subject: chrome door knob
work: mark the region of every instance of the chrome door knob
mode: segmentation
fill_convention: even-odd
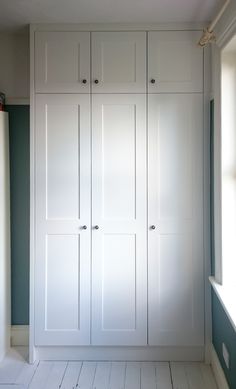
[[[86,78],[85,80],[84,78],[82,81],[83,84],[86,84],[87,82]]]
[[[155,79],[151,79],[150,83],[151,82],[153,84],[155,84],[156,80]]]
[[[99,82],[98,78],[97,80],[96,78],[94,81],[95,84],[98,84]]]
[[[156,226],[155,225],[151,225],[150,229],[151,228],[153,230],[157,229],[156,228]]]
[[[86,224],[85,226],[84,224],[82,227],[83,230],[86,230],[87,228]]]
[[[98,230],[99,228],[99,226],[97,225],[95,225],[94,229]]]

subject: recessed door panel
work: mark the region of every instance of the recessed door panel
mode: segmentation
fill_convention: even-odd
[[[204,294],[203,247],[203,134],[202,95],[191,94],[175,95],[149,95],[149,212],[149,243],[148,247],[149,257],[148,282],[149,294],[149,344],[167,346],[195,346],[204,344]]]
[[[61,98],[61,102],[57,101],[49,103],[45,106],[46,110],[46,175],[47,185],[46,202],[47,219],[74,219],[79,218],[80,212],[79,205],[80,207],[79,195],[80,191],[79,160],[80,137],[80,106],[76,104],[66,105]]]
[[[146,85],[146,63],[145,59],[146,41],[146,32],[94,32],[92,36],[92,89],[93,93],[145,93]]]
[[[135,310],[136,290],[136,239],[135,235],[121,234],[104,234],[103,239],[103,250],[102,255],[103,259],[102,272],[102,279],[101,281],[103,285],[102,290],[102,328],[109,331],[132,330],[136,330],[136,308]]]
[[[80,280],[78,277],[80,266],[80,244],[78,235],[51,235],[46,235],[46,275],[45,328],[48,330],[62,330],[75,331],[80,329],[80,315],[78,301],[80,286]]]
[[[36,306],[35,317],[35,339],[36,345],[85,345],[90,343],[90,231],[91,200],[90,195],[90,140],[89,97],[85,95],[49,95],[41,94],[36,97],[36,155],[35,159],[36,169],[36,218],[35,285],[35,302]]]
[[[90,75],[90,32],[57,32],[53,31],[47,32],[40,31],[35,33],[35,84],[36,92],[45,93],[89,93]]]
[[[93,223],[92,242],[93,254],[92,261],[93,265],[92,282],[92,343],[96,345],[143,345],[147,343],[147,297],[146,268],[147,264],[146,251],[146,139],[145,95],[95,95],[93,99],[92,174],[92,217]]]
[[[182,92],[184,93],[203,92],[203,51],[198,48],[197,43],[200,37],[199,32],[189,31],[153,31],[148,33],[148,61],[149,65],[148,74],[148,89],[149,93],[169,93]]]

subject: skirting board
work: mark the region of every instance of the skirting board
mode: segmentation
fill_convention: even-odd
[[[155,347],[147,346],[141,347],[137,346],[133,347],[122,346],[118,347],[110,346],[90,346],[86,347],[82,346],[79,347],[75,346],[66,347],[58,346],[47,346],[45,347],[39,346],[35,348],[35,358],[38,360],[86,360],[90,361],[94,360],[99,361],[173,361],[204,361],[204,347]]]
[[[29,326],[25,325],[13,325],[11,328],[11,346],[28,346],[29,344]]]
[[[215,379],[219,388],[222,389],[229,389],[229,387],[222,368],[216,352],[213,345],[211,347],[211,363],[212,369],[214,373]]]

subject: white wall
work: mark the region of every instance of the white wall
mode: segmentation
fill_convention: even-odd
[[[0,34],[0,91],[6,94],[7,103],[17,103],[24,102],[29,103],[29,33],[4,33],[6,32]]]

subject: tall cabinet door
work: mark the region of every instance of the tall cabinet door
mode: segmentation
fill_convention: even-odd
[[[149,93],[184,93],[203,92],[203,51],[197,45],[201,33],[194,31],[153,31],[148,33],[148,89]]]
[[[92,93],[146,93],[146,32],[94,32],[92,35]]]
[[[80,32],[40,31],[35,33],[35,91],[38,93],[89,93],[90,89],[90,32]]]
[[[147,345],[147,264],[146,219],[146,134],[145,95],[130,95],[93,95],[92,148],[92,268],[92,345]]]
[[[90,233],[90,193],[91,189],[90,180],[90,134],[89,95],[44,95],[36,95],[36,154],[35,158],[36,166],[36,240],[35,263],[35,345],[85,345],[90,343],[90,246],[91,242]]]
[[[149,208],[148,212],[149,226],[149,263],[148,282],[149,298],[149,345],[175,346],[204,345],[204,286],[203,263],[203,129],[202,94],[185,94],[179,95],[163,94],[163,95],[149,95]]]

